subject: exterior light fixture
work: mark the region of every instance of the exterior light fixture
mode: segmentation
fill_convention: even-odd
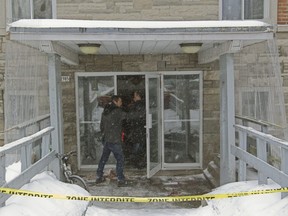
[[[80,49],[83,54],[97,54],[100,48],[101,44],[78,44],[78,45]]]
[[[187,53],[197,53],[200,49],[202,45],[202,43],[184,43],[180,44],[180,45],[182,52]]]

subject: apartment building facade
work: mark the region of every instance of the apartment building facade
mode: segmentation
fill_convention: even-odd
[[[279,57],[286,101],[288,81],[288,33],[287,0],[270,1],[266,0],[249,1],[205,0],[201,1],[185,0],[125,0],[69,1],[65,0],[11,1],[0,0],[6,7],[1,7],[0,46],[0,81],[2,94],[0,96],[0,123],[1,139],[4,144],[4,109],[5,45],[7,41],[14,40],[33,47],[45,53],[45,46],[58,50],[61,76],[64,151],[78,150],[77,169],[96,169],[102,148],[99,124],[104,106],[113,94],[120,94],[124,99],[124,105],[128,107],[133,90],[140,90],[144,93],[146,106],[147,156],[151,166],[147,168],[148,177],[160,170],[175,170],[192,169],[200,173],[220,153],[221,132],[222,112],[230,109],[222,109],[220,70],[224,70],[221,64],[229,65],[229,57],[219,60],[221,49],[228,46],[237,50],[244,46],[241,41],[255,41],[260,40],[258,33],[268,26],[273,27],[279,46]],[[201,45],[200,51],[193,53],[184,53],[180,45]],[[91,45],[99,49],[97,54],[85,54],[80,49],[81,45]],[[23,23],[20,19],[45,19],[43,28],[36,23]],[[261,25],[256,27],[254,23],[243,26],[244,21],[262,21]],[[7,24],[14,23],[12,31],[8,33]],[[38,41],[33,45],[24,41]],[[222,48],[214,50],[220,43]],[[109,163],[115,163],[112,158]]]

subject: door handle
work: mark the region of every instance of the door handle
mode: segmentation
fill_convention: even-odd
[[[148,129],[152,128],[152,114],[148,114],[147,125],[146,127],[150,128]]]

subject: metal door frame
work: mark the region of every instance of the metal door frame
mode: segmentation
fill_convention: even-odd
[[[148,76],[153,77],[160,77],[160,84],[159,88],[160,94],[160,101],[161,107],[160,114],[161,122],[160,120],[161,130],[161,163],[160,170],[172,170],[191,169],[195,169],[202,168],[203,160],[203,113],[202,115],[203,107],[203,76],[202,71],[174,71],[170,72],[165,71],[161,71],[157,72],[75,72],[75,86],[76,106],[77,142],[77,149],[80,153],[80,140],[79,117],[79,110],[78,103],[79,105],[78,96],[78,77],[82,77],[85,76],[89,77],[102,76],[114,76],[115,95],[117,92],[117,75],[145,75],[145,81]],[[174,164],[165,163],[164,160],[164,112],[163,108],[164,100],[164,89],[160,87],[164,85],[164,75],[178,75],[182,74],[185,75],[188,74],[199,74],[199,83],[200,97],[199,101],[200,105],[199,109],[200,109],[200,120],[199,142],[200,142],[199,151],[200,163]],[[95,165],[81,165],[80,154],[78,154],[77,160],[79,169],[84,170],[95,170]],[[147,148],[150,148],[150,143],[146,142]],[[149,168],[147,160],[147,174]],[[146,84],[145,86],[145,91],[147,91]],[[147,98],[145,98],[146,102],[147,105]]]

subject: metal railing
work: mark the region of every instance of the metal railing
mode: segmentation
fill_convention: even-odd
[[[57,159],[55,150],[51,149],[51,132],[55,129],[52,127],[47,127],[36,133],[7,144],[0,148],[0,186],[3,187],[15,188],[19,188],[30,181],[34,176],[42,171],[55,159]],[[10,154],[15,155],[19,155],[21,164],[21,173],[16,177],[10,181],[6,183],[6,170],[7,166],[6,162]],[[40,149],[40,153],[39,157],[37,161],[33,161],[32,156],[33,148],[35,148],[35,142],[37,146],[39,144],[38,149]],[[4,205],[5,201],[12,195],[0,194],[0,206]]]
[[[267,184],[267,179],[269,178],[280,185],[282,187],[288,187],[288,142],[277,138],[269,134],[264,133],[256,130],[252,128],[240,125],[235,125],[235,129],[238,133],[239,141],[239,145],[235,146],[231,145],[231,152],[235,157],[239,159],[238,170],[238,181],[246,181],[247,163],[258,171],[258,180],[259,184]],[[271,146],[279,148],[281,153],[280,156],[281,165],[279,169],[268,162],[268,150]],[[252,154],[247,151],[247,136],[256,138],[256,155]],[[282,193],[282,198],[288,194]]]
[[[35,118],[28,121],[26,121],[20,124],[18,124],[12,127],[5,129],[4,133],[9,133],[13,132],[15,137],[25,137],[25,136],[33,134],[33,131],[39,131],[46,127],[50,125],[50,114],[46,114],[41,116],[35,117]],[[11,142],[11,140],[8,140],[8,142]],[[33,129],[29,128],[32,127],[33,127]],[[12,140],[13,141],[16,139]]]

